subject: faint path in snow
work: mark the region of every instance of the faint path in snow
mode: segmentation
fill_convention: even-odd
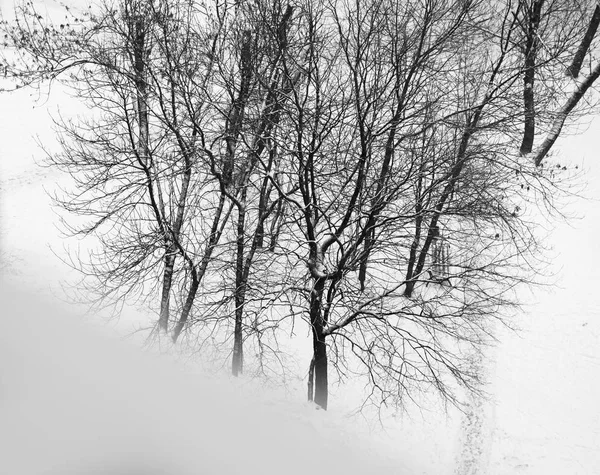
[[[457,435],[458,445],[455,475],[487,475],[491,453],[492,433],[495,422],[494,402],[487,392],[487,383],[493,379],[495,369],[494,358],[495,348],[490,346],[480,353],[473,355],[471,366],[473,371],[480,375],[481,379],[480,394],[476,393],[467,394],[467,402],[462,415],[460,427]]]

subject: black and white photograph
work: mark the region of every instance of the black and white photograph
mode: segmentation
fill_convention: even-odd
[[[0,475],[599,475],[600,467],[600,0],[0,0]]]

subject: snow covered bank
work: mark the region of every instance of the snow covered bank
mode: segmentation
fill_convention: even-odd
[[[16,475],[144,474],[148,475],[187,474],[327,474],[406,473],[399,467],[392,467],[378,456],[367,441],[361,440],[331,415],[307,406],[257,398],[236,390],[225,380],[186,374],[158,356],[144,354],[111,336],[106,328],[92,328],[63,309],[3,283],[0,299],[3,309],[0,324],[0,422],[0,473]]]

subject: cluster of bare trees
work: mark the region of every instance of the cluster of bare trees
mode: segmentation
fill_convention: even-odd
[[[58,78],[72,88],[90,112],[81,119],[59,122],[61,152],[48,154],[48,163],[69,173],[75,186],[56,197],[57,203],[77,217],[69,231],[96,238],[97,249],[76,261],[91,294],[114,301],[143,299],[158,309],[157,331],[175,342],[184,334],[199,345],[229,348],[234,376],[244,371],[244,349],[251,348],[248,365],[269,373],[282,356],[277,339],[305,320],[313,337],[307,396],[326,409],[331,365],[342,377],[354,372],[366,376],[374,402],[398,402],[412,391],[432,386],[451,399],[456,382],[470,387],[476,378],[463,357],[481,345],[491,319],[502,317],[518,283],[531,279],[537,248],[526,210],[552,192],[553,183],[541,166],[563,127],[600,74],[600,63],[595,57],[600,7],[590,1],[556,0],[292,0],[215,1],[183,0],[118,0],[82,13],[67,11],[68,23],[48,21],[27,1],[17,11],[16,21],[5,22],[5,68],[21,86]]]

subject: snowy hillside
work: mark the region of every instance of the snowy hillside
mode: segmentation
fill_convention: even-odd
[[[0,382],[1,392],[0,417],[1,473],[20,475],[113,474],[220,474],[333,473],[360,474],[376,468],[378,473],[404,473],[397,468],[385,470],[383,462],[367,441],[360,441],[331,417],[307,405],[292,405],[239,393],[227,382],[205,376],[185,374],[160,357],[140,354],[138,350],[119,341],[105,329],[89,327],[72,315],[66,306],[55,307],[52,303],[4,283],[2,291],[3,317],[0,321]]]
[[[600,410],[600,384],[595,376],[600,366],[600,322],[597,315],[600,256],[596,237],[600,231],[599,187],[600,169],[594,157],[597,124],[580,137],[565,140],[562,153],[586,171],[586,198],[572,201],[570,212],[581,217],[555,229],[550,244],[554,248],[558,287],[536,291],[518,322],[521,332],[500,331],[498,348],[490,349],[487,370],[491,400],[476,402],[470,419],[451,410],[449,416],[436,406],[386,420],[387,433],[374,435],[371,444],[379,446],[377,454],[361,457],[365,443],[353,430],[357,419],[340,420],[345,408],[352,409],[352,400],[326,415],[298,402],[304,394],[297,394],[291,403],[278,396],[251,402],[235,396],[225,382],[208,380],[190,381],[190,377],[175,376],[155,359],[142,359],[131,350],[91,335],[91,330],[75,325],[57,310],[47,313],[47,301],[61,295],[60,283],[70,272],[52,253],[49,246],[60,251],[61,245],[44,187],[52,190],[57,178],[54,172],[36,166],[33,159],[37,149],[31,136],[35,131],[46,144],[53,140],[46,109],[56,110],[56,98],[46,106],[34,108],[28,92],[0,97],[4,109],[18,112],[1,118],[2,137],[1,160],[2,273],[22,294],[3,288],[3,301],[10,296],[11,305],[2,307],[2,435],[12,457],[3,458],[7,474],[69,473],[60,468],[63,462],[93,461],[106,469],[104,454],[121,467],[121,458],[153,467],[219,467],[219,473],[235,473],[241,467],[282,467],[306,467],[308,451],[315,450],[323,466],[338,473],[340,460],[331,451],[344,450],[343,461],[353,454],[365,459],[386,459],[410,473],[429,474],[593,474],[600,465]],[[238,432],[238,443],[234,449],[228,435]],[[465,427],[475,436],[466,440]],[[61,107],[68,107],[68,100],[61,98]],[[70,469],[83,474],[75,463]],[[153,366],[163,367],[155,374]]]
[[[56,102],[34,108],[29,91],[0,97],[4,108],[20,112],[13,117],[1,117],[2,136],[12,138],[1,147],[1,216],[2,261],[0,339],[0,443],[2,450],[0,473],[19,475],[108,474],[187,474],[210,473],[230,474],[287,473],[366,473],[367,467],[382,467],[380,473],[404,473],[399,462],[390,460],[337,413],[325,413],[301,402],[302,396],[287,402],[282,394],[259,396],[256,390],[210,376],[184,373],[160,357],[145,354],[115,339],[115,335],[99,325],[89,327],[81,321],[82,309],[61,302],[63,281],[71,272],[51,251],[61,252],[62,244],[45,191],[55,188],[57,175],[36,165],[33,156],[39,154],[31,133],[39,132],[39,141],[51,146],[52,134],[46,109],[56,107]],[[63,111],[69,100],[59,95]]]
[[[65,255],[48,194],[64,181],[56,171],[39,167],[36,162],[42,155],[36,142],[51,149],[56,143],[47,112],[71,114],[78,110],[75,101],[57,91],[48,99],[28,90],[0,96],[0,196],[0,442],[0,474],[22,475],[103,474],[308,474],[513,475],[591,475],[600,473],[600,309],[600,166],[597,155],[600,142],[600,119],[579,136],[563,139],[554,158],[582,171],[587,188],[563,210],[577,219],[555,225],[546,243],[551,250],[549,288],[522,289],[523,309],[514,324],[518,331],[496,328],[497,346],[489,348],[482,369],[488,381],[489,399],[471,398],[464,414],[453,408],[444,408],[433,398],[398,414],[393,409],[383,412],[383,431],[376,420],[349,415],[356,409],[358,395],[337,387],[332,388],[332,408],[325,413],[304,402],[306,381],[299,380],[284,393],[258,389],[250,381],[235,381],[199,372],[191,365],[187,372],[164,357],[144,353],[129,342],[119,341],[114,331],[93,322],[83,322],[81,307],[61,301],[75,274],[57,256]],[[147,316],[130,309],[118,328],[122,335],[132,329],[139,320],[148,323]]]
[[[490,390],[493,397],[490,428],[489,468],[480,472],[500,475],[519,473],[535,475],[568,473],[585,475],[598,473],[600,465],[600,382],[597,377],[600,370],[600,248],[597,243],[600,232],[600,165],[597,152],[600,134],[600,121],[596,120],[581,136],[568,137],[561,143],[560,159],[585,171],[583,180],[587,185],[581,194],[586,199],[573,199],[565,211],[576,218],[567,223],[560,224],[552,233],[549,242],[555,256],[551,268],[556,274],[557,286],[544,290],[539,288],[531,298],[523,297],[531,301],[517,323],[521,331],[517,334],[506,331],[499,334],[500,344],[495,351],[495,362],[490,362],[493,378]]]

